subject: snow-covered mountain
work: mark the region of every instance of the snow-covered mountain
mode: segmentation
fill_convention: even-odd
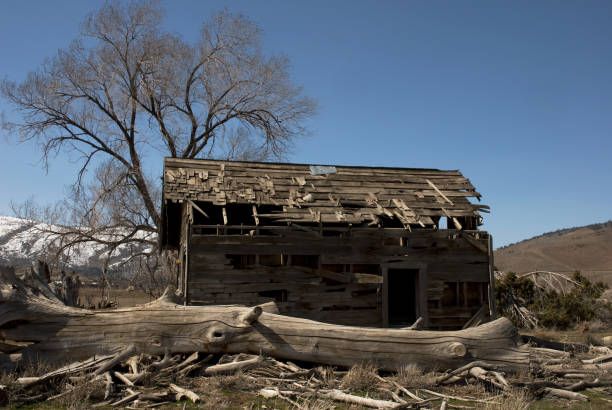
[[[41,229],[44,225],[33,221],[7,216],[0,216],[0,264],[7,265],[23,265],[40,258],[45,258],[49,242],[53,241],[53,237],[41,235]],[[63,254],[63,264],[66,268],[83,272],[94,273],[99,272],[103,265],[105,255],[103,246],[96,244],[83,244]],[[122,261],[129,257],[131,251],[128,246],[123,246],[117,250],[111,259],[111,266],[116,266]]]

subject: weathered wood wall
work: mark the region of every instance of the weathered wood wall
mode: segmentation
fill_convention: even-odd
[[[486,251],[488,236],[485,232],[448,230],[417,230],[410,232],[403,229],[349,228],[319,231],[306,228],[247,226],[204,227],[195,225],[184,238],[187,251],[186,303],[195,305],[214,304],[238,304],[251,305],[275,301],[281,313],[326,322],[359,326],[383,326],[383,272],[389,264],[424,267],[426,282],[420,286],[426,293],[423,304],[429,327],[441,329],[461,328],[488,299],[489,261]]]

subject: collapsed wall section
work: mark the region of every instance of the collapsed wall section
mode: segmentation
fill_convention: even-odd
[[[450,230],[428,230],[408,232],[402,229],[331,229],[323,231],[292,229],[288,227],[260,227],[256,230],[237,227],[209,227],[194,225],[189,241],[186,283],[186,303],[195,305],[222,304],[252,305],[275,301],[280,313],[325,322],[358,326],[389,327],[409,326],[418,316],[425,318],[428,327],[436,329],[459,329],[488,301],[489,259],[486,249],[487,233]]]

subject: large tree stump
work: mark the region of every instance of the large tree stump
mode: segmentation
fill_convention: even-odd
[[[154,302],[136,307],[103,311],[93,311],[69,307],[48,298],[42,292],[36,293],[5,273],[0,296],[0,334],[3,339],[0,348],[4,353],[4,367],[10,367],[22,361],[62,362],[80,360],[96,355],[115,354],[124,351],[151,354],[200,352],[261,353],[281,359],[296,360],[343,366],[348,366],[370,360],[383,369],[397,369],[408,363],[414,363],[425,368],[455,368],[475,360],[515,368],[529,366],[529,351],[517,346],[518,334],[511,322],[503,318],[480,326],[458,331],[428,331],[340,326],[264,312],[260,307],[250,308],[234,306],[185,306],[178,304],[171,289]]]

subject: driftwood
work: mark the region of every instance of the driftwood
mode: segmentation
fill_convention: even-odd
[[[214,375],[223,374],[234,373],[239,370],[243,370],[256,367],[264,362],[263,358],[259,355],[257,358],[241,361],[229,363],[220,364],[207,367],[204,371],[204,375],[210,376]]]
[[[155,302],[132,308],[109,311],[92,311],[67,307],[58,300],[47,298],[43,282],[32,289],[15,279],[0,286],[0,333],[4,339],[0,347],[6,368],[27,361],[79,361],[37,377],[26,374],[16,380],[11,390],[18,403],[65,399],[70,395],[79,394],[79,385],[96,392],[95,400],[105,400],[89,407],[155,407],[179,400],[199,401],[202,393],[186,376],[207,378],[236,373],[247,382],[250,391],[287,401],[295,408],[308,408],[308,400],[340,401],[378,408],[436,407],[463,408],[449,400],[493,405],[506,397],[513,397],[517,388],[528,392],[533,397],[551,396],[567,400],[588,400],[587,396],[577,393],[588,388],[611,386],[612,382],[608,375],[612,367],[608,350],[574,348],[572,354],[554,349],[549,342],[546,347],[516,346],[520,339],[510,322],[504,319],[461,331],[439,332],[421,330],[364,328],[333,325],[269,313],[262,307],[214,306],[185,306],[175,303],[171,289]],[[385,373],[379,374],[373,369],[372,397],[361,397],[336,378],[352,373],[326,367],[297,366],[289,361],[282,362],[271,357],[347,367],[369,361],[381,370],[398,370],[410,362],[423,369],[439,368],[451,369],[427,382],[430,389],[420,387],[413,393]],[[485,383],[495,397],[457,397],[446,384]],[[529,368],[539,380],[521,381],[512,371],[506,376],[502,371]],[[437,386],[444,392],[432,391]]]
[[[13,354],[3,356],[3,368],[10,368],[22,361],[67,362],[100,355],[116,355],[114,360],[96,371],[98,375],[106,372],[117,362],[138,354],[163,355],[198,352],[215,353],[260,353],[277,358],[343,366],[349,366],[370,360],[382,369],[394,370],[410,362],[425,368],[439,367],[454,368],[478,360],[511,368],[521,368],[529,365],[529,350],[517,346],[518,333],[509,320],[503,318],[480,326],[458,331],[424,331],[340,326],[263,312],[261,307],[248,308],[233,306],[185,306],[177,303],[172,290],[168,289],[160,299],[146,305],[109,311],[93,311],[69,307],[31,291],[15,278],[5,274],[0,297],[0,331],[5,343],[12,341],[32,343],[27,346],[14,345]]]
[[[593,364],[600,363],[612,360],[612,353],[606,355],[597,357],[592,359],[584,360],[582,360],[582,363],[587,364]]]
[[[528,343],[538,347],[546,348],[559,351],[570,352],[587,352],[590,350],[589,346],[583,344],[567,343],[552,341],[539,338],[533,336],[525,335],[521,335],[521,339],[523,343]]]
[[[381,400],[364,397],[357,396],[345,393],[336,389],[332,389],[332,390],[321,393],[322,397],[327,397],[331,399],[348,403],[355,404],[368,407],[377,408],[392,408],[397,407],[399,403],[391,401]]]
[[[82,386],[93,393],[94,400],[105,400],[98,403],[88,403],[93,408],[108,406],[130,406],[129,408],[151,408],[174,401],[187,400],[198,402],[210,387],[206,379],[214,380],[218,372],[206,373],[207,369],[218,367],[225,374],[239,373],[235,379],[244,381],[238,389],[258,394],[267,398],[276,398],[287,401],[294,408],[309,408],[326,402],[321,408],[332,408],[334,402],[342,401],[368,407],[385,408],[440,408],[445,400],[450,408],[471,408],[473,402],[493,406],[512,399],[518,390],[525,391],[532,398],[548,396],[564,400],[585,400],[586,396],[574,393],[590,387],[610,386],[612,380],[605,377],[605,373],[600,377],[569,384],[565,378],[549,378],[544,367],[538,373],[547,379],[523,381],[524,375],[511,374],[507,380],[485,362],[473,362],[447,374],[461,381],[460,386],[441,386],[452,380],[445,377],[439,377],[425,382],[426,388],[421,385],[413,393],[402,385],[406,380],[399,379],[385,371],[382,376],[369,365],[362,367],[365,377],[374,377],[376,382],[368,382],[366,398],[354,394],[361,391],[363,387],[351,386],[351,372],[341,371],[327,367],[301,368],[290,362],[283,362],[270,358],[240,353],[240,354],[209,355],[200,360],[197,354],[175,354],[171,358],[139,354],[137,364],[133,356],[120,363],[108,356],[101,361],[88,360],[64,367],[39,378],[37,385],[17,383],[18,389],[9,387],[12,392],[26,392],[12,397],[13,403],[29,403],[44,400],[65,400]],[[492,395],[476,397],[461,396],[456,389],[462,385],[482,382],[486,384]],[[148,378],[139,380],[137,372],[145,372],[162,362],[178,363],[150,373]],[[193,376],[199,379],[184,378],[176,370],[194,365],[200,366]],[[116,364],[113,368],[101,375],[95,375],[95,370],[104,367],[111,361]],[[525,408],[528,403],[519,395],[515,408]],[[218,360],[215,365],[206,368],[201,365],[210,361],[212,356]],[[78,368],[83,369],[77,377],[65,372]],[[417,384],[422,383],[417,380],[422,373],[416,372],[414,380]],[[470,406],[461,406],[451,402],[466,402]],[[349,382],[344,384],[346,376]]]
[[[543,394],[553,396],[570,400],[588,401],[588,397],[582,394],[566,390],[547,387],[543,389]]]
[[[450,372],[445,375],[441,376],[436,379],[436,383],[440,384],[453,377],[468,371],[473,368],[477,367],[489,369],[494,369],[498,367],[492,365],[481,361],[475,361],[461,367]]]
[[[183,388],[171,383],[169,387],[172,391],[176,393],[176,398],[179,402],[180,401],[182,397],[186,397],[190,399],[192,402],[196,403],[202,399],[197,394],[190,390]]]
[[[583,287],[580,283],[572,279],[561,273],[546,271],[534,271],[516,275],[519,278],[529,278],[536,286],[544,291],[552,291],[563,294],[567,294],[571,290],[576,287]]]

